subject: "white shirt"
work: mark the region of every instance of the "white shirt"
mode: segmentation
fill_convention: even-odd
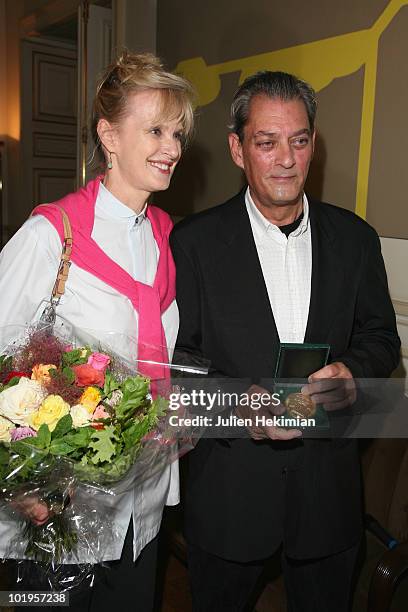
[[[248,186],[245,197],[246,206],[260,263],[280,341],[284,343],[303,343],[306,329],[309,310],[311,286],[312,257],[311,232],[309,214],[309,207],[306,195],[303,196],[303,218],[299,226],[287,238],[282,231],[263,216],[254,203]]]
[[[54,285],[61,252],[61,241],[55,228],[44,216],[38,215],[27,220],[5,247],[0,255],[0,336],[0,345],[4,346],[17,328],[3,328],[13,323],[23,327],[39,319]],[[70,269],[65,292],[57,308],[57,314],[74,326],[73,331],[79,340],[88,334],[134,362],[137,346],[138,316],[129,299],[99,279],[72,263]],[[110,258],[116,262],[136,280],[152,285],[157,267],[159,250],[153,236],[151,224],[145,213],[146,209],[137,214],[118,200],[101,184],[95,206],[95,218],[92,237]],[[133,514],[135,560],[143,547],[158,533],[164,504],[173,505],[179,502],[178,463],[174,462],[162,472],[123,496],[113,497],[111,502],[115,526],[122,534],[105,552],[104,560],[120,558],[124,540],[131,516]],[[174,301],[161,316],[170,356],[176,340],[179,320],[176,302]],[[15,530],[14,523],[1,521],[0,526],[0,557],[6,555],[8,541]],[[84,552],[75,562],[85,562],[90,559]]]

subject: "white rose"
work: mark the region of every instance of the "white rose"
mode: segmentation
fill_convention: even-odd
[[[105,402],[107,404],[111,407],[113,408],[120,403],[121,399],[123,398],[123,394],[121,390],[119,389],[114,391],[113,391],[110,399],[106,399]]]
[[[47,394],[46,390],[38,382],[25,377],[21,377],[18,384],[8,388],[0,393],[0,414],[6,417],[15,424],[24,425],[28,425],[28,418],[40,405]]]
[[[72,418],[74,428],[86,426],[91,422],[91,416],[89,412],[85,406],[81,404],[73,405],[70,410],[70,414]]]
[[[10,442],[11,438],[10,429],[14,428],[14,425],[8,420],[1,416],[0,417],[0,442]]]

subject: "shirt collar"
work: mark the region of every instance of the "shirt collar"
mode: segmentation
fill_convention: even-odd
[[[124,204],[109,191],[101,181],[97,200],[99,205],[99,211],[110,217],[126,221],[132,226],[136,224],[139,224],[146,218],[147,202],[141,212],[136,213],[130,208]]]
[[[249,185],[245,194],[245,201],[248,213],[253,227],[260,236],[267,234],[269,232],[277,232],[283,236],[284,236],[278,226],[275,225],[268,220],[259,210],[255,204],[250,193]],[[297,229],[293,231],[290,236],[296,237],[306,232],[309,226],[309,206],[306,194],[304,192],[303,197],[303,218]]]

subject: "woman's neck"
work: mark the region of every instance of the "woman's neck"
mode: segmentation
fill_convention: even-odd
[[[113,195],[122,203],[138,214],[143,210],[151,194],[148,192],[135,189],[124,183],[121,183],[113,178],[109,171],[104,177],[103,183],[106,188]]]

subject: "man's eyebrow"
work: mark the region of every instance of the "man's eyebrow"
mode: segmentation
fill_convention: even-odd
[[[279,136],[279,133],[266,131],[264,130],[260,130],[254,134],[255,137],[260,136],[274,137]],[[299,136],[303,134],[311,135],[311,132],[309,128],[302,128],[302,129],[295,132],[289,136],[291,138]]]

